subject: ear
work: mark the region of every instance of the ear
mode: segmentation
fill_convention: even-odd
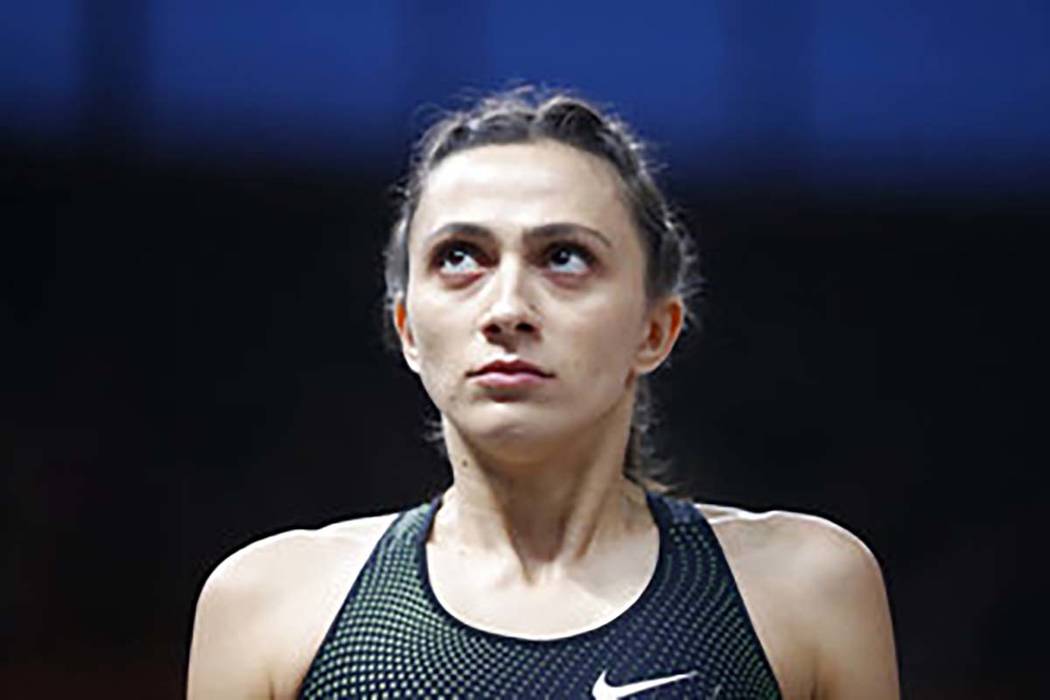
[[[393,306],[393,322],[400,340],[403,355],[407,364],[412,371],[418,373],[420,365],[418,351],[407,315],[407,309],[404,302],[403,294],[395,302]]]
[[[684,315],[684,302],[680,296],[674,295],[654,304],[647,314],[634,362],[635,374],[642,375],[650,373],[659,367],[669,355],[682,330]]]

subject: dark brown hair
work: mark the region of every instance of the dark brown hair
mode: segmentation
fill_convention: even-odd
[[[405,294],[408,280],[408,235],[428,174],[450,155],[479,146],[552,140],[593,155],[612,165],[621,179],[626,201],[632,214],[646,255],[645,286],[650,302],[677,294],[688,300],[699,286],[693,271],[694,256],[691,241],[654,180],[654,167],[646,155],[646,148],[623,121],[588,102],[565,92],[546,93],[530,88],[521,88],[481,98],[467,109],[446,114],[426,131],[413,153],[407,180],[399,193],[398,216],[385,250],[386,319],[392,319],[392,306]],[[629,444],[624,466],[626,475],[651,488],[662,488],[657,474],[668,466],[654,460],[648,434],[653,420],[651,393],[645,377],[638,380]]]

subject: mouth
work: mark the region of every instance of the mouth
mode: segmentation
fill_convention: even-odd
[[[553,378],[554,374],[523,360],[515,359],[513,360],[496,360],[466,374],[469,378],[484,386],[491,388],[519,388],[535,386]]]
[[[512,360],[499,360],[489,363],[478,369],[468,372],[468,377],[476,377],[488,374],[523,375],[530,375],[542,378],[550,378],[554,376],[553,373],[546,371],[531,363],[518,359]]]

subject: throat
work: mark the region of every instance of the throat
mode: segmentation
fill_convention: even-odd
[[[447,491],[434,518],[428,542],[435,548],[445,549],[480,560],[498,562],[500,568],[510,576],[519,576],[523,584],[571,577],[569,572],[585,568],[622,550],[626,544],[656,530],[644,490],[624,479],[612,486],[601,489],[577,489],[538,497],[512,489],[464,488],[457,484]]]
[[[656,572],[659,563],[660,535],[658,528],[654,525],[622,538],[616,547],[597,546],[585,556],[568,562],[522,564],[519,558],[495,550],[484,553],[456,547],[443,547],[433,542],[425,544],[424,560],[428,583],[439,605],[450,615],[470,627],[505,636],[533,639],[562,638],[589,631],[613,622],[639,602]]]

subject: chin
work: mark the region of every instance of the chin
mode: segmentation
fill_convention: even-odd
[[[514,462],[525,461],[538,457],[579,434],[581,425],[559,412],[553,411],[550,406],[528,407],[499,404],[489,406],[451,420],[464,440],[500,459]]]

